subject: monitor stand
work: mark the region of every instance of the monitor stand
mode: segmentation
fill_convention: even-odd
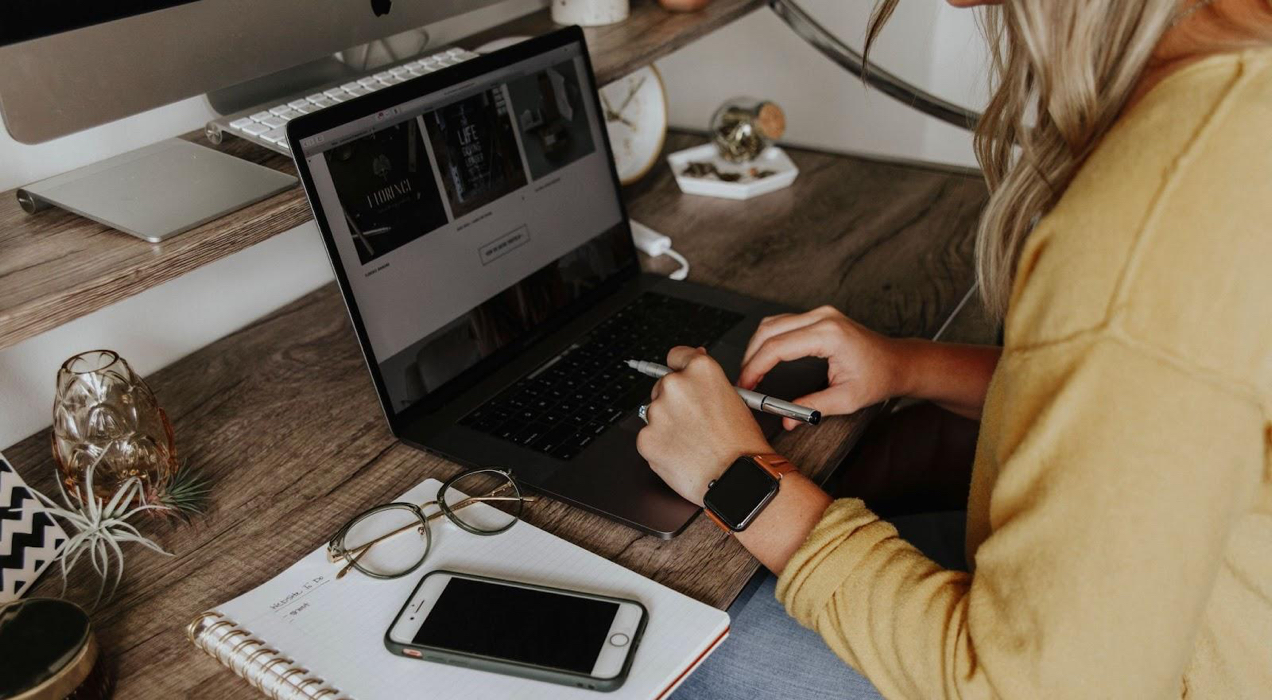
[[[53,205],[151,242],[156,243],[291,188],[298,182],[293,176],[180,139],[168,139],[23,187],[17,191],[17,197],[24,210],[32,214]]]

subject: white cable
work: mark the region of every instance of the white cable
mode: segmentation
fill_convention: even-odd
[[[974,282],[973,283],[956,307],[932,337],[932,341],[939,341],[948,328],[972,298],[978,288],[978,284]]]
[[[680,268],[669,274],[669,278],[678,281],[686,279],[690,268],[688,261],[671,247],[671,239],[665,235],[655,231],[635,220],[630,220],[633,241],[637,248],[651,257],[666,255],[679,263]]]
[[[688,261],[680,254],[673,249],[668,248],[664,254],[681,264],[679,268],[668,275],[669,279],[680,281],[686,279],[690,268]]]

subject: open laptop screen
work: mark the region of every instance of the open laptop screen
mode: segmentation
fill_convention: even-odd
[[[448,394],[440,389],[501,350],[508,351],[635,262],[629,231],[625,222],[582,45],[574,41],[495,68],[473,78],[302,139],[303,157],[311,174],[315,208],[326,219],[334,246],[333,261],[345,274],[369,344],[369,362],[378,370],[394,414]]]

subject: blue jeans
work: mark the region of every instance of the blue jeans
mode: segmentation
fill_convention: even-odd
[[[871,682],[834,654],[816,633],[803,627],[787,614],[775,597],[776,578],[762,570],[730,607],[731,625],[730,637],[673,693],[672,700],[757,700],[763,698],[782,698],[786,700],[867,700],[881,697]],[[891,518],[903,537],[939,563],[950,568],[963,568],[964,512],[944,512]]]

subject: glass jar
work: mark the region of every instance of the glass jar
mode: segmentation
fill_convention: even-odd
[[[780,107],[773,102],[742,97],[727,100],[712,116],[710,128],[721,157],[730,162],[741,163],[753,160],[784,133],[785,117]]]

